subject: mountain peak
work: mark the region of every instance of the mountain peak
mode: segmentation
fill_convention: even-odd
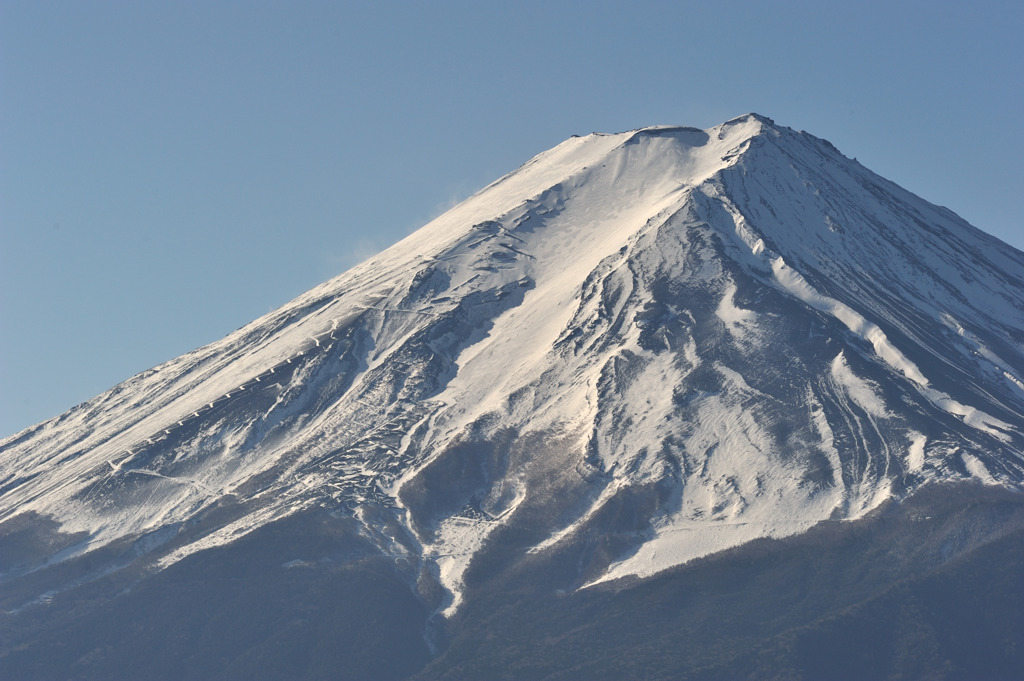
[[[753,120],[768,126],[775,127],[776,123],[772,118],[753,112],[748,113],[729,120],[723,125],[728,125],[740,122],[747,122]]]
[[[767,117],[749,113],[707,130],[669,125],[571,139],[540,154],[389,249],[230,336],[131,379],[60,417],[0,443],[0,522],[31,512],[76,541],[60,549],[65,560],[101,547],[137,542],[157,570],[311,508],[324,508],[354,524],[378,552],[408,567],[410,582],[435,580],[438,612],[451,616],[461,604],[469,566],[488,555],[490,538],[527,527],[502,549],[517,560],[566,554],[572,589],[628,576],[646,576],[754,539],[797,534],[826,519],[855,519],[935,481],[971,481],[1017,489],[1024,478],[1024,254],[1002,249],[950,214],[888,183],[803,133],[786,134]],[[771,145],[750,141],[773,130]]]

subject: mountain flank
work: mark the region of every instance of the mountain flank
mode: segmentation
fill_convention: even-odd
[[[770,678],[1020,678],[1024,456],[1024,254],[868,170],[820,139],[752,113],[705,130],[665,126],[571,138],[525,163],[394,246],[227,337],[140,374],[64,414],[0,441],[0,673],[4,678],[701,679]]]

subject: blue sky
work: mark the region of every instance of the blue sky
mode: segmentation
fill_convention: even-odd
[[[825,138],[870,168],[1023,250],[1022,197],[1024,186],[1024,10],[1019,3],[879,2],[310,2],[64,2],[5,0],[0,5],[0,437],[60,413],[138,372],[219,338],[422,226],[450,205],[572,134],[620,131],[653,124],[713,125],[751,110]]]

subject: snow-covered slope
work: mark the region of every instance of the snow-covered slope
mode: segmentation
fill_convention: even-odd
[[[577,586],[655,572],[758,537],[796,534],[827,518],[856,518],[931,481],[972,479],[1018,489],[1024,479],[1024,255],[865,169],[821,140],[750,114],[707,130],[667,127],[572,138],[528,162],[388,250],[212,345],[143,373],[65,414],[0,442],[0,522],[31,512],[54,521],[76,541],[29,570],[120,540],[147,537],[140,550],[158,570],[207,547],[226,544],[268,523],[317,505],[357,518],[382,553],[404,559],[445,588],[442,613],[455,613],[462,597],[464,572],[499,527],[530,528],[517,553],[525,559],[594,533],[614,538],[614,549],[580,559]]]

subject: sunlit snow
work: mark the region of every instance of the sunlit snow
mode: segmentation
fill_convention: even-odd
[[[751,114],[707,130],[665,127],[571,138],[493,183],[396,245],[218,342],[145,372],[61,416],[0,442],[0,521],[32,510],[88,537],[60,557],[190,521],[213,509],[226,509],[223,521],[158,557],[156,569],[240,537],[276,519],[320,505],[352,516],[385,555],[409,559],[447,591],[440,613],[451,616],[462,602],[466,573],[498,529],[528,516],[537,539],[523,551],[540,556],[583,542],[607,509],[631,508],[614,532],[631,548],[580,577],[580,586],[659,571],[753,539],[795,534],[823,520],[860,518],[889,498],[937,479],[968,479],[1017,487],[1024,478],[1024,305],[1024,256],[866,170],[817,139]]]

